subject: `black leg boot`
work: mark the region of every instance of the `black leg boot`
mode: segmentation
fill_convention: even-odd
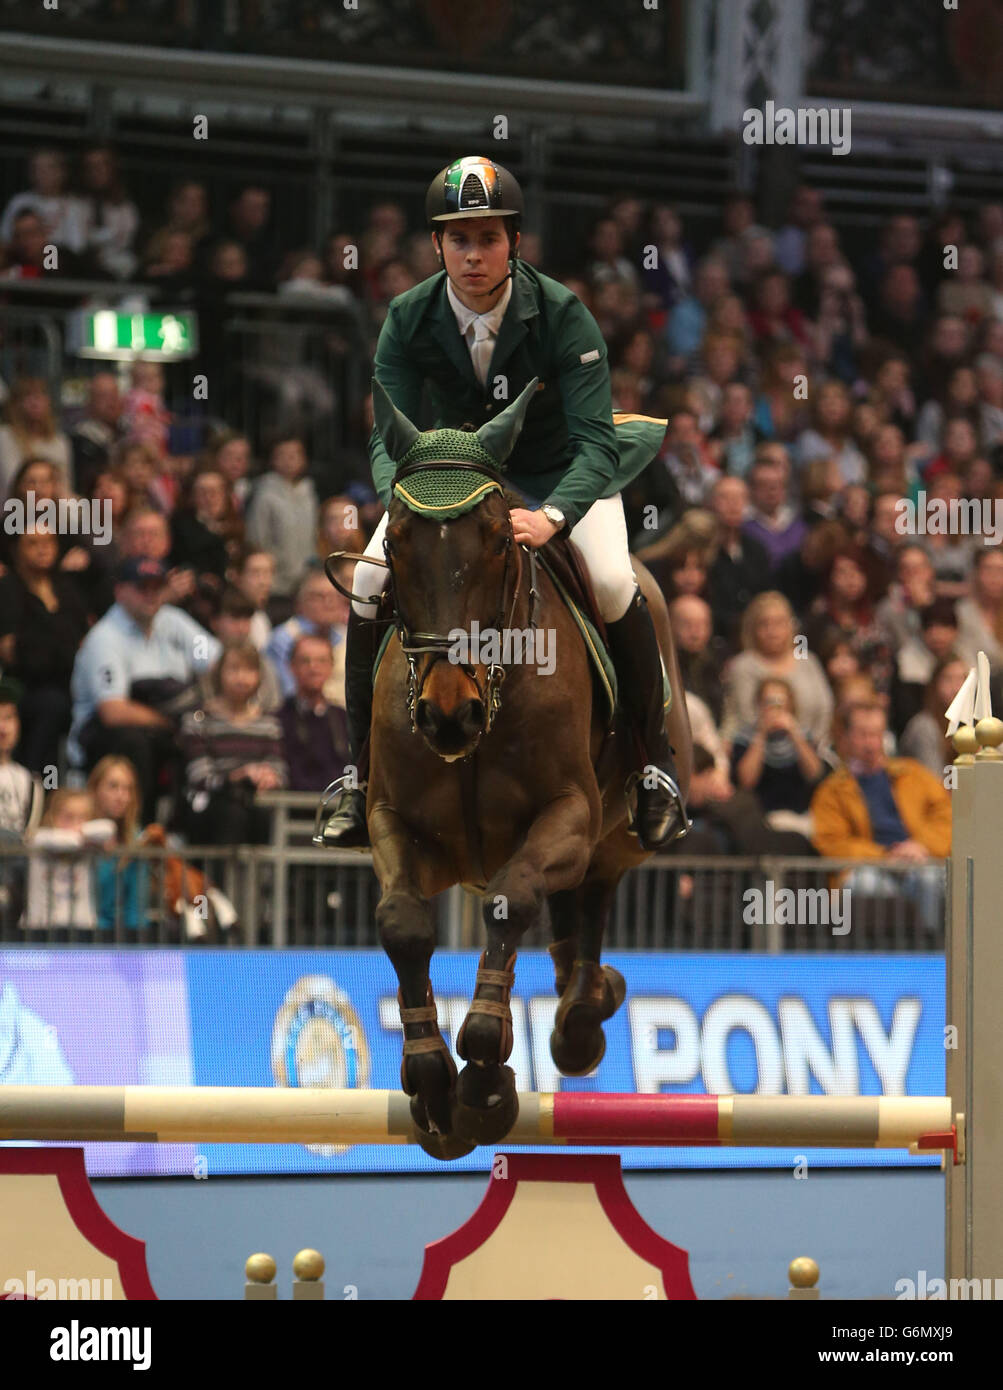
[[[346,709],[351,757],[357,771],[370,728],[373,696],[372,671],[382,627],[372,622],[359,618],[352,608],[350,614],[346,639]],[[324,825],[314,835],[314,844],[344,849],[368,847],[369,840],[366,817],[366,785],[364,781],[354,787],[347,784],[347,778],[340,778],[327,789],[318,811],[317,822]],[[323,818],[330,802],[330,814]]]
[[[689,826],[677,781],[677,772],[666,732],[663,699],[663,674],[657,639],[645,599],[638,588],[624,617],[607,625],[609,648],[617,673],[619,703],[635,735],[639,750],[639,768],[628,781],[627,793],[636,788],[637,810],[630,828],[646,850],[662,849],[687,832]],[[674,697],[683,698],[679,690]]]

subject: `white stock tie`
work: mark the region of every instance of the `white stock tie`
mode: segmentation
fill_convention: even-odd
[[[486,384],[487,376],[494,347],[494,335],[492,329],[484,317],[478,317],[472,320],[472,324],[474,331],[474,340],[471,350],[472,363],[477,376],[482,385]]]

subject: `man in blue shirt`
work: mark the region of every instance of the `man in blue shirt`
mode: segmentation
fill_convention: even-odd
[[[164,603],[167,572],[159,561],[133,557],[122,564],[115,586],[115,603],[89,633],[77,653],[71,684],[73,716],[68,746],[70,762],[91,769],[101,757],[112,754],[127,758],[135,765],[142,793],[144,823],[153,820],[159,771],[173,758],[175,724],[167,714],[136,696],[136,682],[161,683],[164,690],[178,691],[217,661],[222,646],[184,611]]]

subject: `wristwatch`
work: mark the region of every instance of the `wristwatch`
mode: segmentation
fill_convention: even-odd
[[[559,531],[563,530],[566,524],[566,519],[564,513],[554,506],[549,504],[544,504],[540,509],[542,513]]]

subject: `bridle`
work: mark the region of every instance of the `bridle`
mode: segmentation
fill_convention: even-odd
[[[334,586],[351,601],[379,605],[382,596],[355,596],[338,582],[332,572],[331,563],[345,557],[380,565],[388,570],[392,612],[390,618],[373,620],[392,622],[408,664],[406,706],[413,732],[417,732],[417,709],[427,680],[437,662],[448,658],[455,648],[456,640],[443,633],[414,630],[406,620],[389,540],[385,537],[383,561],[350,552],[336,552],[325,560],[325,573]],[[516,546],[509,517],[503,570],[493,628],[500,634],[512,625],[523,582],[523,549],[528,553],[530,571],[529,604],[529,626],[535,631],[538,594],[536,557],[534,551],[524,546]],[[501,686],[507,673],[502,662],[488,662],[486,677],[482,685],[475,663],[456,663],[474,685],[485,712],[485,733],[489,732],[501,707]],[[504,490],[504,480],[493,470],[481,463],[461,461],[415,462],[400,468],[394,477],[392,486],[418,472],[452,470],[476,473],[496,483]],[[506,604],[513,552],[515,556],[515,579],[506,623]],[[432,659],[420,664],[427,655]]]

